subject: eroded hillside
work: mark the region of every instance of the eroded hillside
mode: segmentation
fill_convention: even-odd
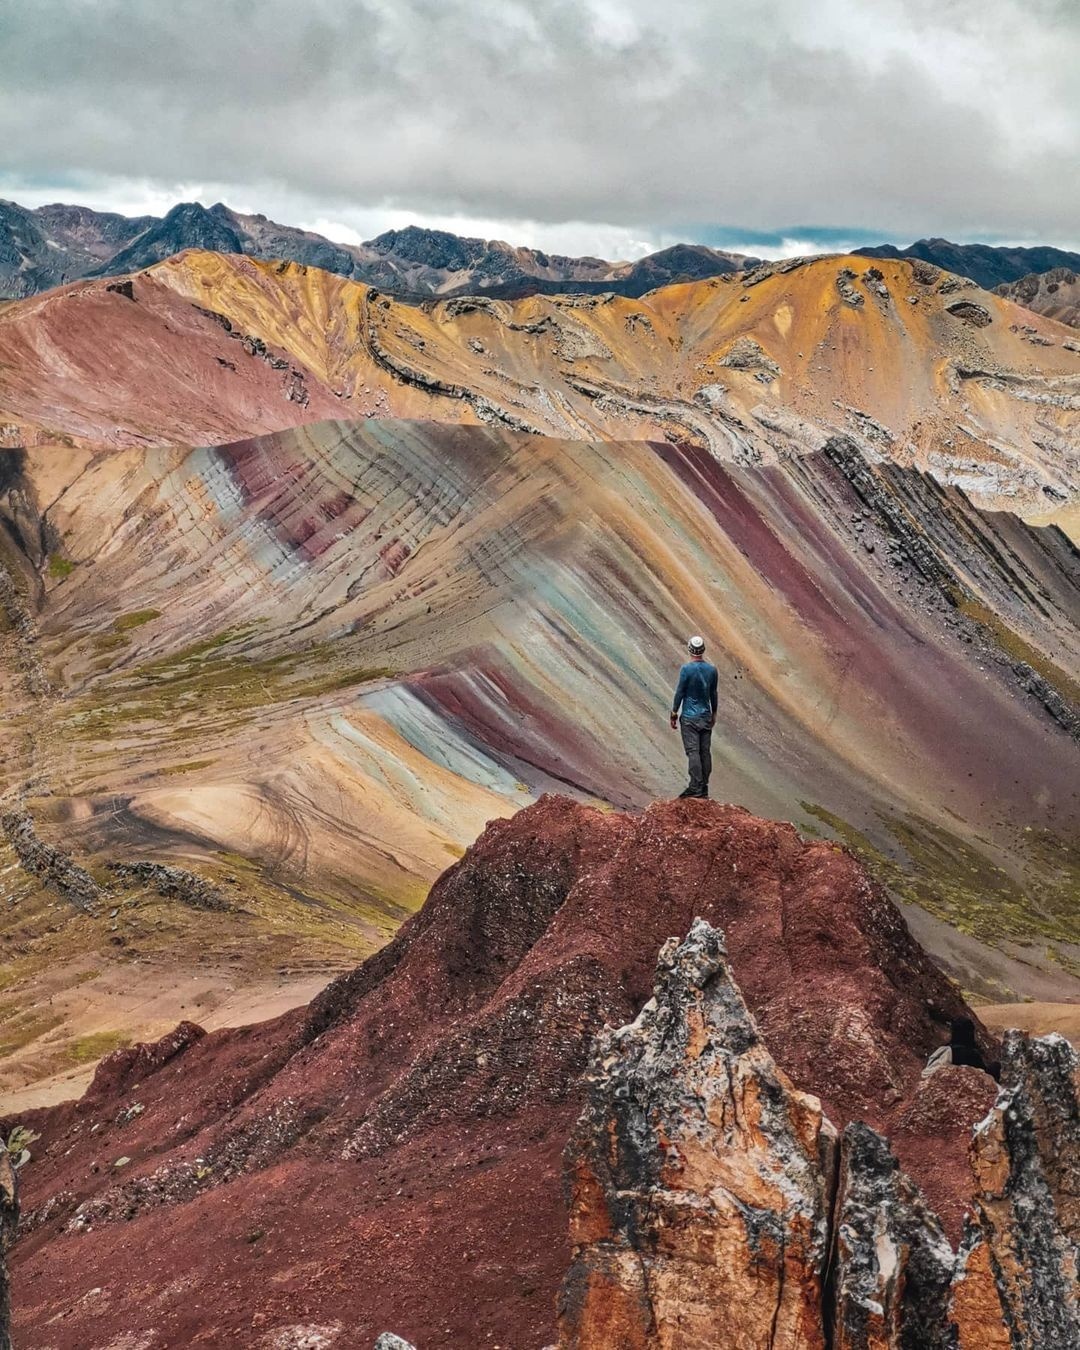
[[[726,466],[694,444],[552,440],[498,427],[328,422],[214,449],[12,451],[1,498],[7,574],[2,765],[8,801],[28,813],[38,845],[62,851],[45,864],[9,822],[1,881],[10,978],[3,1012],[9,1086],[79,1059],[78,1036],[158,1033],[170,1015],[148,996],[163,974],[203,1002],[170,1009],[199,1016],[266,979],[344,967],[381,943],[490,818],[511,813],[551,787],[631,808],[679,790],[683,762],[665,710],[687,630],[708,632],[722,690],[713,794],[849,843],[876,865],[927,944],[970,989],[994,997],[1060,998],[1076,991],[1077,780],[1078,556],[1063,533],[973,508],[964,495],[910,469],[868,462],[850,439],[768,466]],[[156,866],[180,867],[212,888],[214,901],[163,880]],[[63,872],[68,856],[98,890]]]

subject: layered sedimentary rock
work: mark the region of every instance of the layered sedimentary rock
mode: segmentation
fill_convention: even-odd
[[[754,469],[720,465],[706,450],[664,443],[555,441],[492,427],[331,422],[221,448],[118,452],[94,457],[42,448],[0,458],[0,542],[20,587],[15,622],[0,634],[0,683],[10,733],[0,737],[0,779],[23,797],[38,840],[69,855],[105,891],[96,920],[81,920],[45,873],[28,871],[0,837],[0,919],[16,963],[55,982],[11,1003],[89,998],[119,965],[108,1011],[95,1004],[93,1025],[145,1040],[192,1011],[178,1002],[166,1022],[144,1020],[151,961],[227,989],[290,973],[347,969],[384,941],[487,822],[554,788],[632,808],[682,789],[686,762],[665,715],[687,634],[703,630],[720,673],[713,795],[854,844],[908,904],[920,936],[973,991],[1057,1000],[1071,995],[1080,807],[1075,788],[1080,559],[1061,532],[975,509],[961,491],[863,455],[852,440],[833,437],[820,453]],[[18,1039],[17,1059],[41,1075],[66,1052],[48,1032]],[[161,866],[178,866],[214,888],[193,908],[191,886],[161,888]]]
[[[567,1151],[573,1260],[560,1297],[560,1346],[567,1350],[636,1350],[768,1346],[825,1347],[821,1309],[837,1136],[816,1099],[796,1090],[774,1063],[731,976],[722,935],[698,919],[683,942],[672,939],[660,954],[653,997],[633,1024],[599,1038],[586,1104]]]
[[[1002,1063],[1002,1089],[994,1109],[976,1131],[971,1152],[975,1176],[974,1217],[965,1239],[952,1307],[960,1350],[979,1350],[993,1344],[1075,1350],[1080,1344],[1080,1057],[1067,1040],[1057,1034],[1032,1040],[1013,1030],[1006,1035]]]
[[[7,306],[0,315],[1,444],[88,448],[220,442],[331,417],[393,416],[491,424],[576,440],[647,438],[702,447],[724,462],[765,463],[815,450],[836,433],[852,436],[867,454],[923,468],[978,495],[981,503],[1045,510],[1076,496],[1079,354],[1069,346],[1073,331],[922,264],[850,258],[799,260],[665,288],[642,297],[572,295],[505,301],[479,295],[413,307],[317,268],[190,251],[118,282],[84,282]]]
[[[255,1344],[279,1327],[342,1325],[341,1347],[367,1346],[389,1326],[424,1350],[485,1344],[548,1345],[553,1336],[556,1294],[570,1261],[560,1159],[584,1103],[584,1075],[595,1035],[634,1020],[652,993],[657,951],[698,916],[726,933],[729,962],[769,1055],[758,1041],[731,1057],[732,1069],[774,1063],[771,1093],[786,1078],[822,1099],[831,1120],[870,1119],[888,1133],[914,1094],[928,1054],[950,1018],[965,1012],[957,991],[914,941],[896,909],[851,856],[824,841],[803,841],[791,827],[701,800],[659,803],[636,816],[547,797],[513,817],[493,823],[389,944],[308,1006],[259,1026],[204,1034],[183,1026],[167,1042],[107,1057],[84,1101],[21,1117],[41,1138],[25,1171],[23,1238],[12,1253],[20,1299],[16,1314],[23,1341],[41,1340],[59,1317],[73,1345],[103,1344],[146,1327],[141,1306],[164,1344]],[[805,1160],[815,1130],[816,1112],[801,1096],[766,1095],[766,1079],[738,1079],[744,1089],[738,1119],[731,1119],[732,1140],[742,1141],[776,1183],[758,1132],[775,1107],[795,1157]],[[813,1186],[789,1206],[811,1264],[818,1247]],[[954,1165],[951,1144],[924,1156],[919,1176],[929,1195]],[[760,1227],[769,1252],[783,1227]],[[709,1062],[719,1066],[733,1053],[717,1046]],[[723,1105],[698,1082],[711,1109]]]

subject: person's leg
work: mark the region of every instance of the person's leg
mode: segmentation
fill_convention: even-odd
[[[700,749],[700,737],[698,729],[687,720],[683,720],[680,724],[683,745],[688,759],[689,779],[689,785],[685,795],[699,795],[702,791],[702,771]]]
[[[700,752],[703,796],[708,794],[712,764],[711,753],[711,741],[712,727],[707,727],[701,732],[700,741]]]

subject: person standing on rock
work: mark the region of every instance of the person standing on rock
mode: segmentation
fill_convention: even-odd
[[[670,716],[671,729],[679,728],[681,708],[681,735],[689,766],[689,786],[679,795],[683,798],[707,798],[711,764],[711,737],[718,706],[718,675],[716,667],[705,660],[705,641],[696,634],[689,639],[687,647],[691,659],[681,667]]]

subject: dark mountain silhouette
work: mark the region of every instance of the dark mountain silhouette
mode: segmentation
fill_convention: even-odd
[[[1080,254],[1047,246],[1025,247],[997,246],[981,244],[956,244],[941,238],[921,239],[903,250],[889,243],[856,250],[863,256],[894,259],[918,259],[959,275],[970,277],[987,290],[1016,281],[1033,273],[1042,273],[1058,268],[1080,269]]]
[[[208,208],[195,201],[176,205],[163,217],[127,217],[59,204],[29,210],[11,202],[0,202],[0,299],[22,298],[79,278],[136,272],[189,248],[298,262],[415,298],[476,292],[511,298],[536,292],[609,291],[636,297],[660,285],[735,272],[759,260],[698,245],[678,245],[634,262],[611,262],[595,257],[577,258],[414,226],[388,231],[361,245],[337,244],[313,232],[279,224],[260,214],[242,215],[219,203]]]

